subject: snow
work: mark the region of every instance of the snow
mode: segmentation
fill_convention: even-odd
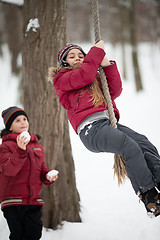
[[[28,131],[23,131],[20,135],[21,138],[24,137],[26,138],[25,142],[29,141],[31,137]]]
[[[23,5],[24,4],[24,0],[0,0],[2,2],[11,3],[12,4],[19,5]]]
[[[9,53],[8,47],[6,44],[2,46],[2,50],[3,58],[0,58],[0,87],[1,91],[0,98],[0,113],[6,108],[17,104],[18,103],[17,94],[18,84],[17,77],[11,73],[11,57]],[[0,124],[0,128],[1,130],[4,126],[1,118]]]
[[[77,223],[63,222],[63,226],[54,231],[50,229],[43,229],[43,235],[41,240],[86,240],[90,239],[95,240],[155,240],[159,239],[160,231],[159,224],[160,220],[160,216],[156,218],[149,218],[143,205],[135,194],[128,179],[122,186],[118,187],[117,180],[113,175],[113,154],[98,153],[92,153],[87,150],[80,141],[78,137],[70,126],[70,131],[72,148],[75,165],[76,182],[80,197],[81,213],[82,223]],[[160,112],[158,106],[160,99],[159,88],[160,90],[160,70],[159,66],[160,58],[160,50],[156,45],[146,44],[142,44],[138,46],[139,54],[139,61],[141,69],[141,73],[143,80],[144,90],[136,94],[133,76],[133,70],[131,60],[131,47],[126,45],[127,80],[123,80],[123,94],[115,101],[120,110],[121,116],[120,123],[128,126],[146,135],[156,146],[160,152],[159,134],[160,128]],[[17,91],[18,85],[15,76],[11,75],[10,58],[7,46],[3,45],[3,59],[0,57],[0,67],[1,79],[0,84],[1,88],[0,103],[0,111],[11,105],[17,105]],[[120,46],[113,46],[106,43],[106,50],[108,58],[116,60],[122,76],[121,55],[121,50]],[[9,231],[5,220],[0,211],[0,239],[4,240],[8,240]],[[87,52],[91,46],[84,44],[83,48]],[[3,129],[3,123],[1,118],[0,123],[0,128]]]
[[[40,26],[38,19],[39,18],[33,18],[35,19],[30,19],[28,24],[27,27],[26,31],[27,33],[30,29],[31,27],[33,32],[37,32],[37,28],[41,27]],[[27,34],[26,35],[27,37]]]
[[[52,170],[48,172],[48,176],[52,178],[52,177],[57,175],[57,174],[60,172],[56,170]]]

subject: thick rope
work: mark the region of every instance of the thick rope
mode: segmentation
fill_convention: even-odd
[[[102,67],[100,66],[99,68],[101,80],[102,87],[104,96],[107,103],[107,105],[109,116],[111,122],[111,126],[115,128],[117,128],[116,120],[113,107],[111,98],[107,81],[106,76]],[[123,183],[127,175],[127,173],[124,160],[123,159],[120,155],[116,154],[115,153],[114,160],[114,165],[113,167],[114,171],[114,175],[116,175],[118,179],[118,183],[119,185]],[[98,0],[92,0],[92,11],[94,26],[94,31],[95,43],[96,43],[101,40],[100,29],[99,11],[98,6]]]

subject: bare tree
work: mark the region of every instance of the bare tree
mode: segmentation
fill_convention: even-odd
[[[24,35],[22,57],[23,55],[23,85],[24,97],[23,102],[25,109],[30,114],[31,132],[37,133],[42,136],[42,145],[44,146],[47,166],[51,169],[56,169],[60,171],[59,178],[52,187],[44,187],[43,192],[43,199],[45,200],[46,204],[43,211],[43,223],[45,227],[54,229],[64,220],[73,222],[77,221],[81,221],[79,214],[80,209],[79,202],[79,195],[76,188],[74,167],[69,136],[68,123],[65,111],[61,107],[52,87],[46,80],[47,73],[50,66],[56,66],[57,60],[57,53],[60,48],[65,45],[66,39],[66,0],[33,0],[24,0]]]
[[[125,35],[126,21],[126,15],[125,17],[126,9],[126,0],[122,1],[123,0],[117,0],[118,8],[119,12],[120,26],[120,39],[122,50],[122,63],[123,71],[122,69],[123,78],[126,79],[127,79],[126,74],[126,64],[125,51],[126,37],[125,39],[126,33]]]
[[[137,53],[137,46],[136,29],[135,12],[135,4],[134,0],[130,0],[130,13],[129,17],[130,21],[130,41],[132,48],[132,57],[134,73],[136,86],[136,90],[139,91],[143,89],[141,77],[140,72],[138,60]]]
[[[157,35],[157,41],[159,44],[160,46],[160,0],[156,0],[157,4],[156,8],[157,10],[157,18],[156,21],[157,19],[156,23]]]
[[[22,34],[22,19],[23,21],[22,12],[22,6],[19,6],[2,2],[0,2],[0,45],[4,43],[6,43],[7,44],[11,54],[11,60],[12,72],[16,74],[17,74],[21,71],[20,66],[17,65],[17,61],[18,57],[21,52]],[[2,53],[1,51],[0,54]]]

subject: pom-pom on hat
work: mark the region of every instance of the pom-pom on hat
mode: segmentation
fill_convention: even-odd
[[[66,67],[70,65],[65,61],[65,60],[69,51],[72,49],[76,49],[75,48],[80,50],[84,55],[85,56],[86,54],[80,46],[73,44],[69,44],[67,45],[62,49],[58,52],[58,61],[62,67]]]
[[[28,120],[28,117],[24,110],[15,106],[11,107],[10,107],[3,111],[2,114],[2,118],[3,118],[6,129],[9,130],[11,126],[12,123],[17,116],[22,115],[26,116]]]

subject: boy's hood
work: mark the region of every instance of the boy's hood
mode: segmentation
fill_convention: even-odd
[[[3,136],[2,138],[2,142],[5,142],[9,140],[10,141],[11,140],[12,141],[16,141],[16,139],[19,134],[14,133],[10,133],[8,134]],[[29,133],[31,137],[31,140],[29,141],[34,141],[38,142],[38,136],[34,134],[31,134]]]

